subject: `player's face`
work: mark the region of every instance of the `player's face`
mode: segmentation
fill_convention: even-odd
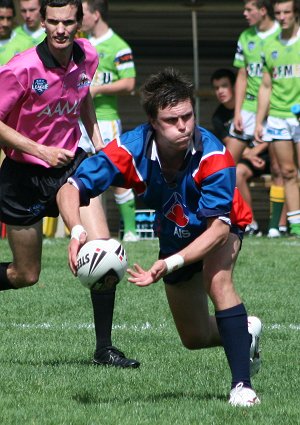
[[[256,3],[252,1],[245,3],[244,10],[244,16],[248,22],[249,26],[255,25],[259,25],[263,17],[263,9],[261,9],[257,8]]]
[[[52,53],[65,51],[68,52],[72,49],[73,43],[76,33],[79,29],[81,25],[77,20],[76,13],[77,15],[77,7],[71,4],[61,7],[51,7],[47,6],[46,11],[46,20],[41,22],[46,31],[48,43],[49,48]]]
[[[87,1],[82,3],[83,9],[83,15],[84,13],[82,24],[82,30],[87,33],[90,34],[92,33],[94,28],[97,21],[97,16],[96,12],[91,12],[89,9]]]
[[[13,23],[13,10],[9,8],[0,8],[0,39],[6,39],[10,37],[12,29]]]
[[[194,112],[192,104],[190,100],[186,100],[178,103],[176,106],[159,109],[156,119],[150,122],[155,130],[157,142],[162,146],[167,146],[179,151],[186,150],[193,135],[195,123]]]
[[[233,88],[231,83],[228,77],[224,77],[216,80],[213,80],[213,88],[218,101],[222,104],[225,104],[231,101],[233,97]]]
[[[29,30],[33,31],[37,30],[40,26],[40,5],[38,0],[21,0],[20,3],[20,11],[22,18],[24,21],[26,25]]]
[[[286,1],[288,2],[280,3],[275,3],[274,8],[274,12],[276,20],[278,21],[280,25],[283,30],[288,30],[292,28],[293,28],[296,23],[296,16],[294,10],[294,2],[292,1]]]

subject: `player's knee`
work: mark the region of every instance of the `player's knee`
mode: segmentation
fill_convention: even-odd
[[[282,170],[282,176],[284,180],[288,180],[288,181],[292,180],[296,180],[298,175],[297,168],[292,166],[288,167],[287,167]]]
[[[31,271],[29,270],[25,272],[18,275],[15,283],[18,288],[30,287],[37,283],[39,279],[39,271]]]
[[[196,336],[191,336],[183,338],[181,338],[182,343],[184,347],[190,350],[196,350],[203,349],[209,347],[209,340],[208,335],[194,335]]]

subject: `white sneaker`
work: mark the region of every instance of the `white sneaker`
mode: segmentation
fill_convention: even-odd
[[[262,324],[259,318],[258,318],[254,316],[249,316],[248,319],[248,331],[251,335],[252,336],[252,340],[250,348],[250,375],[251,377],[256,374],[259,370],[261,366],[261,362],[259,346],[259,341],[262,330]]]
[[[135,242],[139,241],[139,236],[130,231],[129,231],[125,233],[123,239],[124,242]]]
[[[244,387],[244,386],[243,382],[239,382],[230,392],[230,396],[229,403],[233,406],[250,407],[256,404],[260,404],[260,401],[255,392],[253,389]]]
[[[277,238],[281,237],[281,234],[279,230],[275,228],[270,228],[267,235],[268,238]]]

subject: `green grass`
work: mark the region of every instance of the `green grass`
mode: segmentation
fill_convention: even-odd
[[[300,242],[287,239],[275,240],[248,238],[244,242],[235,273],[236,286],[246,305],[249,313],[260,316],[265,324],[262,341],[263,357],[263,368],[252,381],[263,404],[250,409],[233,408],[227,404],[230,376],[222,348],[191,352],[182,347],[170,316],[161,282],[146,288],[137,288],[125,280],[118,286],[113,335],[114,343],[129,355],[142,361],[139,370],[119,370],[92,366],[90,361],[94,350],[94,334],[89,294],[70,273],[67,266],[67,240],[60,239],[45,241],[41,279],[34,287],[16,291],[1,292],[0,349],[0,425],[139,425],[248,424],[279,425],[300,424],[299,391],[300,364],[299,357],[300,308],[299,285],[299,264]],[[157,241],[143,241],[138,244],[125,244],[130,264],[137,261],[147,266],[156,258]],[[1,261],[9,261],[11,257],[6,241],[0,241]]]

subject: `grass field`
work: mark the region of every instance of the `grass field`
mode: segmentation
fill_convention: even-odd
[[[250,313],[260,316],[264,324],[262,343],[263,365],[261,372],[253,379],[254,386],[263,404],[250,409],[234,408],[227,404],[230,375],[222,348],[191,352],[182,347],[170,316],[161,282],[146,288],[137,288],[124,280],[118,287],[113,334],[114,343],[129,355],[139,359],[142,366],[137,370],[121,370],[91,366],[91,359],[94,348],[94,333],[89,294],[69,272],[66,257],[68,241],[63,238],[44,242],[43,269],[40,282],[33,287],[22,290],[1,292],[0,351],[0,425],[153,425],[235,424],[292,425],[300,424],[299,382],[300,370],[300,317],[299,275],[300,241],[287,239],[271,240],[264,238],[248,238],[244,242],[235,273],[236,285]],[[138,244],[125,244],[130,264],[137,261],[147,266],[156,258],[157,241],[143,241]],[[10,261],[10,255],[6,241],[0,241],[1,261]]]

